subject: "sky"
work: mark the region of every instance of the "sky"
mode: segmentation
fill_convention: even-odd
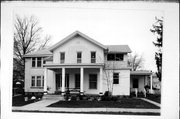
[[[56,43],[64,38],[73,32],[77,30],[83,33],[97,41],[105,45],[128,45],[132,51],[131,55],[136,53],[143,56],[144,61],[144,65],[143,69],[148,70],[157,71],[157,70],[154,58],[155,51],[158,49],[154,47],[152,42],[156,40],[155,36],[150,30],[152,27],[152,25],[155,21],[155,17],[162,17],[163,15],[162,11],[156,10],[150,10],[128,9],[124,9],[116,7],[117,8],[111,7],[84,7],[80,6],[69,6],[63,7],[65,6],[57,7],[38,7],[30,6],[26,7],[20,6],[22,7],[16,7],[13,11],[13,16],[18,15],[22,17],[27,16],[25,17],[34,16],[39,20],[39,24],[42,28],[44,37],[47,34],[51,36],[51,40],[50,44],[52,45]]]

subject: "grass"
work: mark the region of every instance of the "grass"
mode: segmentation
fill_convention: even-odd
[[[146,98],[155,102],[160,103],[161,103],[161,96],[159,95],[149,95],[151,94],[147,95],[147,97]]]
[[[22,106],[32,103],[34,103],[34,100],[24,101],[24,96],[22,95],[17,96],[13,97],[12,102],[12,106]]]
[[[59,101],[48,106],[46,107],[57,107],[74,108],[131,108],[148,109],[160,109],[159,107],[147,102],[140,99],[134,98],[124,98],[120,99],[118,102],[112,101]]]

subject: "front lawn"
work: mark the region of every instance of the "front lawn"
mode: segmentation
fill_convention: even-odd
[[[148,94],[146,98],[155,102],[160,103],[161,103],[161,96],[159,95]]]
[[[13,97],[12,102],[12,106],[23,106],[34,102],[34,100],[24,101],[24,96],[22,95],[17,96]]]
[[[159,107],[147,102],[140,99],[134,98],[122,98],[118,101],[60,101],[52,104],[47,107],[57,107],[74,108],[135,108],[152,109],[160,109]]]

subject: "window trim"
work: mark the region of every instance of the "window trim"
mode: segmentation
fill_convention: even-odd
[[[31,59],[31,66],[32,68],[36,68],[36,57],[33,57]],[[35,65],[33,67],[33,61],[35,61]],[[34,58],[35,60],[32,59]]]
[[[31,68],[42,68],[43,66],[43,57],[31,57]],[[41,58],[41,66],[38,66],[38,58]],[[34,62],[35,60],[35,66],[32,66],[33,62],[33,58],[35,58]]]
[[[119,84],[119,73],[116,73],[116,72],[113,73],[113,84]],[[117,74],[117,77],[115,77],[115,74]],[[115,81],[115,80],[117,80]],[[116,81],[117,81],[117,82]]]
[[[60,64],[64,64],[65,62],[65,52],[60,52]],[[64,59],[62,61],[61,57],[61,54],[64,54]]]
[[[82,53],[83,52],[79,51],[77,53],[77,63],[82,63]],[[79,52],[81,57],[79,58],[78,59],[78,54]]]
[[[41,67],[42,67],[42,57],[37,57],[36,59],[36,63],[38,68]],[[38,66],[38,62],[40,62],[40,66]],[[37,59],[40,58],[40,60]]]
[[[31,78],[31,88],[43,88],[44,87],[44,83],[43,85],[44,81],[44,76],[42,75],[32,75]],[[40,86],[37,86],[37,82],[38,78],[37,77],[40,77]],[[35,77],[34,79],[35,83],[34,81],[34,86],[32,86],[32,77]]]
[[[91,51],[91,63],[96,63],[96,51]],[[95,53],[95,58],[92,58],[92,53]]]
[[[31,75],[31,83],[31,87],[36,87],[36,76],[33,75],[32,77]],[[33,80],[34,80],[34,84],[33,86],[32,84],[33,84],[32,81]],[[34,76],[34,79],[33,78]]]
[[[69,74],[65,74],[65,88],[69,88],[70,84],[69,81],[70,83],[69,79],[70,75]],[[61,86],[57,88],[62,88],[62,74],[60,73],[56,73],[57,76],[58,74],[60,79],[59,80],[60,85],[58,86]],[[56,79],[55,78],[55,80],[56,80]]]

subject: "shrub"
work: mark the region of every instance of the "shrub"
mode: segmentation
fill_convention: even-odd
[[[110,92],[108,91],[106,91],[103,96],[110,96]]]
[[[83,100],[84,95],[79,95],[78,98],[79,96],[79,100]]]
[[[113,96],[111,99],[111,100],[116,102],[117,100],[118,102],[118,96]]]
[[[76,101],[77,99],[77,97],[76,96],[72,96],[71,99],[72,101]]]
[[[109,96],[102,96],[101,99],[101,101],[111,101],[111,98],[113,97]]]
[[[82,99],[83,100],[88,100],[88,97],[87,96],[83,96]]]
[[[55,94],[57,94],[61,95],[61,91],[55,91]]]

